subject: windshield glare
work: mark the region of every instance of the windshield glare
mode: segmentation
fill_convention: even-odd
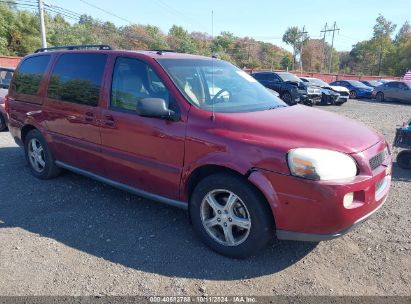
[[[301,82],[301,78],[300,80],[298,77],[291,73],[285,72],[280,72],[276,74],[284,81],[290,81],[297,82]]]
[[[227,62],[216,59],[164,59],[162,58],[157,60],[170,76],[177,87],[190,103],[200,108],[211,111],[213,107],[215,112],[246,112],[266,110],[286,106],[284,102],[273,94],[248,74]]]
[[[382,84],[383,83],[374,80],[370,80],[367,82],[371,85],[378,86]]]
[[[325,82],[319,79],[313,78],[309,78],[309,80],[308,78],[309,82],[315,85],[323,87],[321,86],[329,86],[328,83]]]

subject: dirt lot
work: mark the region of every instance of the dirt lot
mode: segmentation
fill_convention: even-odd
[[[258,256],[244,261],[231,260],[213,253],[195,238],[184,211],[151,202],[71,173],[66,173],[54,180],[40,181],[31,176],[20,149],[14,144],[7,132],[0,134],[0,295],[256,295],[318,295],[410,295],[411,275],[411,172],[399,169],[394,163],[392,191],[385,206],[368,221],[349,234],[339,239],[317,244],[293,242],[279,242]],[[369,101],[350,101],[341,107],[322,107],[326,110],[359,120],[381,132],[392,142],[395,127],[411,115],[411,105],[379,104]]]

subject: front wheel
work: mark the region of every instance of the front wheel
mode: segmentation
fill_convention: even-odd
[[[397,163],[399,166],[400,167],[404,169],[407,169],[411,170],[411,150],[404,150],[406,151],[401,151],[397,156]]]
[[[293,99],[290,93],[288,92],[286,92],[282,94],[281,99],[286,103],[289,105],[291,105],[293,103]]]
[[[379,102],[383,102],[384,100],[384,94],[382,92],[378,92],[376,95],[376,101]]]
[[[225,173],[219,173],[204,178],[195,188],[190,200],[190,217],[195,231],[202,240],[211,248],[215,251],[223,255],[233,258],[246,258],[256,253],[267,245],[274,237],[274,222],[271,210],[262,195],[258,192],[245,180],[241,177]]]

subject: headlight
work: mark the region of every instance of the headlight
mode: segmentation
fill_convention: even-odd
[[[288,151],[288,164],[292,175],[314,180],[333,180],[356,177],[357,172],[357,167],[355,161],[348,155],[336,151],[312,148],[299,148]]]

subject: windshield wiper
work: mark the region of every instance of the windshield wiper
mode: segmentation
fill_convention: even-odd
[[[270,107],[266,110],[270,110],[279,108],[284,107],[288,107],[285,105],[278,105]]]

